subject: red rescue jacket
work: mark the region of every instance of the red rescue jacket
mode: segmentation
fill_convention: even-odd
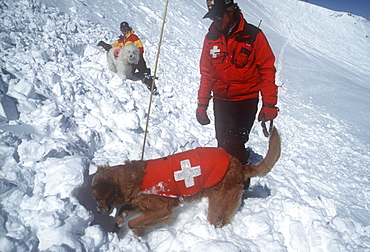
[[[195,149],[158,159],[146,161],[147,165],[145,169],[145,175],[142,182],[141,187],[142,192],[146,194],[154,194],[169,197],[181,197],[190,196],[195,194],[218,183],[225,175],[230,163],[230,159],[229,156],[225,150],[219,148],[209,147],[201,147]]]
[[[200,71],[201,75],[200,86],[198,92],[198,103],[208,105],[212,92],[214,97],[218,99],[225,100],[235,101],[259,97],[259,92],[261,92],[263,104],[276,105],[277,101],[277,87],[275,84],[275,74],[276,70],[274,66],[275,57],[264,34],[261,30],[245,21],[242,14],[240,14],[240,20],[237,24],[237,28],[230,34],[228,40],[223,33],[220,33],[212,23],[209,32],[205,37],[200,63]],[[251,32],[256,34],[253,42],[248,40],[251,36]]]

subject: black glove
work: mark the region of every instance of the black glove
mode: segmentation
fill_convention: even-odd
[[[98,43],[98,47],[99,46],[103,47],[106,51],[109,51],[112,47],[112,46],[108,44],[103,41],[101,41]]]
[[[210,121],[207,115],[206,111],[208,106],[206,105],[199,105],[196,111],[196,118],[198,122],[202,125],[205,125],[210,124]]]
[[[104,46],[108,44],[103,41],[100,41],[98,44],[98,46],[104,47]]]

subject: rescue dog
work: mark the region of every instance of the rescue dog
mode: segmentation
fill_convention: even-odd
[[[138,49],[134,44],[129,44],[122,48],[118,47],[114,47],[109,50],[107,54],[108,65],[110,70],[115,73],[117,73],[119,77],[123,80],[130,79],[132,77],[140,58],[140,54]]]
[[[143,235],[146,227],[165,222],[169,220],[172,214],[172,210],[182,202],[187,202],[205,197],[209,198],[208,215],[207,220],[217,228],[229,224],[241,203],[243,184],[248,178],[266,175],[272,168],[280,156],[281,148],[280,137],[277,129],[273,128],[271,132],[268,151],[263,161],[257,165],[242,165],[238,159],[226,153],[223,149],[208,147],[196,149],[176,154],[160,159],[142,161],[126,161],[125,164],[110,167],[106,166],[99,166],[97,171],[92,180],[92,194],[97,203],[97,209],[99,213],[109,212],[118,204],[123,204],[116,219],[117,227],[122,227],[125,221],[125,217],[135,213],[141,213],[141,215],[129,221],[128,225],[138,237]],[[197,161],[189,157],[192,153],[199,157]],[[221,156],[220,161],[215,157]],[[164,175],[167,172],[169,176]]]

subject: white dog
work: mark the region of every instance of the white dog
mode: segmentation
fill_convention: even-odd
[[[124,80],[129,79],[133,77],[133,73],[139,61],[140,55],[138,48],[132,44],[127,44],[124,48],[116,47],[111,48],[108,52],[107,57],[109,68],[111,71],[118,74],[118,76]]]

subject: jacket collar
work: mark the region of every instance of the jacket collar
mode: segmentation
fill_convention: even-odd
[[[132,30],[130,31],[128,31],[125,35],[125,39],[126,39],[132,35],[133,33],[134,35],[134,31]]]

